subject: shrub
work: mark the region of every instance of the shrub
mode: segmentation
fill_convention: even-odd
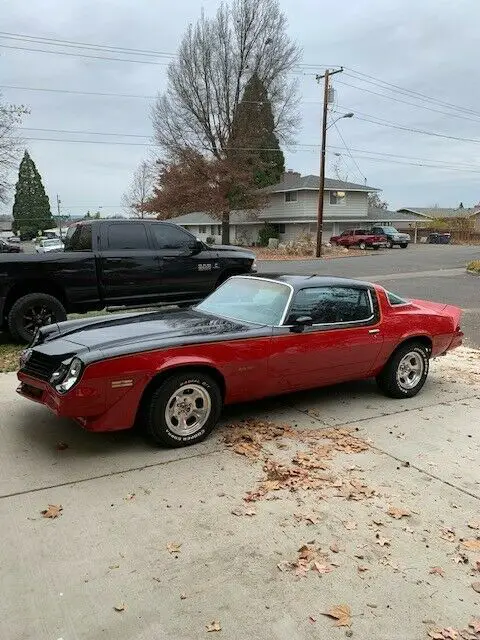
[[[211,236],[210,236],[206,238],[206,243],[209,244],[214,244],[215,242],[215,238]]]
[[[269,238],[279,239],[279,232],[276,226],[269,223],[265,223],[263,227],[259,231],[259,245],[264,247],[268,246],[268,242]]]
[[[467,264],[467,268],[469,271],[473,271],[480,274],[480,260],[476,260],[472,261]]]

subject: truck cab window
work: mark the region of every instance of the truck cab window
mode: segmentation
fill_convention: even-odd
[[[92,251],[92,227],[88,224],[79,224],[68,228],[65,240],[65,251]]]
[[[108,225],[107,236],[108,250],[115,250],[119,249],[130,250],[144,250],[149,248],[149,244],[145,225],[141,223],[134,224],[128,223],[117,223]]]
[[[194,247],[196,240],[192,235],[178,227],[171,224],[166,224],[158,223],[156,224],[152,224],[151,227],[158,249],[166,249],[185,250]]]

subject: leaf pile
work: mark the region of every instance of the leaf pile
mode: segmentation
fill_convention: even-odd
[[[316,571],[320,575],[332,572],[334,569],[334,565],[330,564],[328,552],[320,548],[316,548],[313,544],[303,544],[298,550],[298,557],[294,562],[287,561],[283,561],[276,566],[282,571],[294,570],[296,576],[305,577],[308,571]]]
[[[227,447],[231,448],[236,453],[251,459],[257,459],[261,456],[264,442],[273,440],[284,436],[291,437],[292,429],[289,425],[280,426],[271,422],[265,422],[249,420],[242,423],[231,425],[227,428],[227,432],[224,437],[224,441]]]
[[[429,630],[427,634],[429,639],[438,640],[480,640],[480,620],[474,618],[468,625],[468,626],[462,629],[457,629],[452,627],[440,628],[437,627]]]

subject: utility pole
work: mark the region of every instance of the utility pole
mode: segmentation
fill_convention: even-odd
[[[60,209],[61,201],[58,194],[56,195],[57,209],[58,221],[60,233],[60,240],[62,239],[62,235],[61,218],[61,211]]]
[[[316,75],[317,82],[324,78],[324,97],[322,123],[322,136],[320,162],[320,179],[318,203],[317,218],[316,257],[321,257],[322,247],[323,220],[324,198],[325,172],[326,140],[328,105],[329,81],[330,76],[343,71],[343,67],[337,70],[331,70],[327,69],[323,75]]]

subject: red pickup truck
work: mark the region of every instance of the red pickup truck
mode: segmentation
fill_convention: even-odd
[[[349,248],[352,247],[357,247],[361,249],[373,248],[373,249],[377,250],[381,247],[387,247],[387,240],[386,236],[373,234],[365,229],[350,229],[337,236],[332,236],[329,242],[333,245],[338,245]]]

